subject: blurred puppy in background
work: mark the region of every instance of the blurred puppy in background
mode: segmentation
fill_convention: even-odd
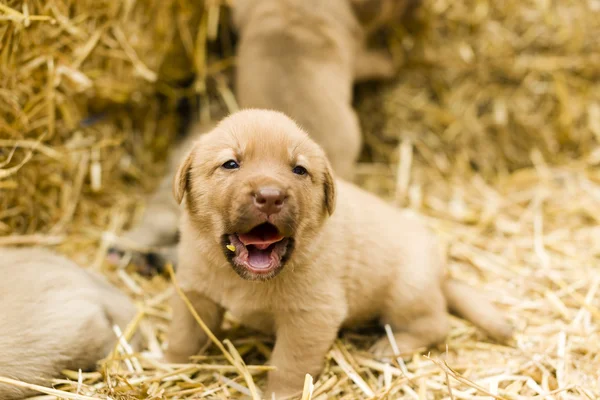
[[[107,356],[114,347],[117,338],[113,330],[114,323],[124,330],[136,313],[135,306],[126,295],[108,283],[101,275],[85,270],[64,257],[42,248],[0,248],[0,291],[2,298],[0,302],[0,376],[41,385],[49,385],[49,379],[59,377],[62,370],[92,370],[99,360]],[[35,392],[6,384],[0,384],[0,400],[20,399]],[[140,344],[134,339],[134,345]]]
[[[167,165],[167,170],[158,187],[149,198],[140,219],[133,228],[120,236],[111,249],[109,257],[113,255],[120,256],[123,251],[127,250],[132,251],[133,262],[143,274],[151,274],[161,271],[166,262],[177,263],[177,248],[179,227],[180,207],[175,201],[172,194],[172,183],[176,170],[194,141],[198,139],[203,133],[212,129],[215,124],[196,124],[181,141],[177,143],[169,157]]]
[[[277,111],[246,110],[231,115],[195,143],[176,174],[174,188],[176,199],[184,204],[179,251],[178,281],[204,322],[213,330],[219,329],[226,308],[248,327],[276,335],[276,344],[270,361],[277,369],[269,372],[266,398],[292,395],[301,389],[305,373],[319,375],[326,354],[342,327],[352,326],[378,318],[392,326],[398,347],[402,353],[437,344],[445,339],[449,328],[447,308],[471,321],[493,337],[502,340],[511,336],[511,329],[497,309],[474,289],[448,278],[437,238],[418,217],[401,211],[358,187],[335,178],[324,152],[296,123]],[[169,346],[166,356],[170,361],[183,362],[207,345],[208,339],[178,295],[172,299],[173,316],[168,336]],[[384,338],[373,348],[378,356],[393,355],[388,339]]]
[[[314,140],[323,147],[336,173],[346,179],[352,179],[354,167],[362,147],[362,138],[359,123],[351,104],[353,83],[360,80],[392,77],[396,71],[390,55],[382,51],[367,50],[365,43],[365,32],[353,10],[353,3],[349,0],[233,0],[233,18],[240,35],[237,52],[236,93],[241,108],[258,108],[278,110],[290,116],[309,132]],[[374,16],[368,19],[377,19],[376,4],[362,4],[361,0],[356,0],[358,9],[365,13],[372,11]]]

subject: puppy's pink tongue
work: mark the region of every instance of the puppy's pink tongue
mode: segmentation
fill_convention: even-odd
[[[248,262],[253,268],[260,269],[265,269],[269,267],[271,263],[271,257],[270,259],[271,251],[266,251],[259,249],[250,248],[248,252]]]

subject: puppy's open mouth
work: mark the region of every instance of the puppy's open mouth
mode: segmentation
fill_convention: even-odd
[[[255,227],[248,232],[232,234],[226,236],[228,243],[225,243],[225,251],[238,273],[243,277],[248,277],[246,272],[250,272],[253,275],[259,275],[272,277],[283,265],[290,250],[291,238],[284,237],[275,226],[269,223],[264,223]],[[240,271],[239,267],[243,267],[246,271]]]

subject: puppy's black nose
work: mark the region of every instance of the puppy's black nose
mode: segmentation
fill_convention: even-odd
[[[265,187],[257,190],[254,194],[254,203],[257,208],[262,212],[268,215],[276,214],[282,209],[285,199],[284,193],[279,189],[271,187]]]

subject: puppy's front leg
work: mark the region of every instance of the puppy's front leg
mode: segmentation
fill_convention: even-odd
[[[322,369],[325,356],[332,345],[343,322],[343,313],[328,311],[302,311],[276,317],[276,341],[270,364],[277,368],[269,373],[266,395],[270,399],[273,392],[277,399],[283,398],[297,394],[302,390],[304,378],[307,373],[316,378]]]
[[[189,357],[197,354],[208,344],[209,338],[196,321],[187,306],[177,293],[174,293],[171,301],[173,316],[168,332],[168,349],[165,354],[167,360],[171,362],[183,363],[189,361]],[[220,327],[223,318],[224,310],[210,299],[199,293],[190,291],[186,295],[202,320],[212,332],[217,331]]]

